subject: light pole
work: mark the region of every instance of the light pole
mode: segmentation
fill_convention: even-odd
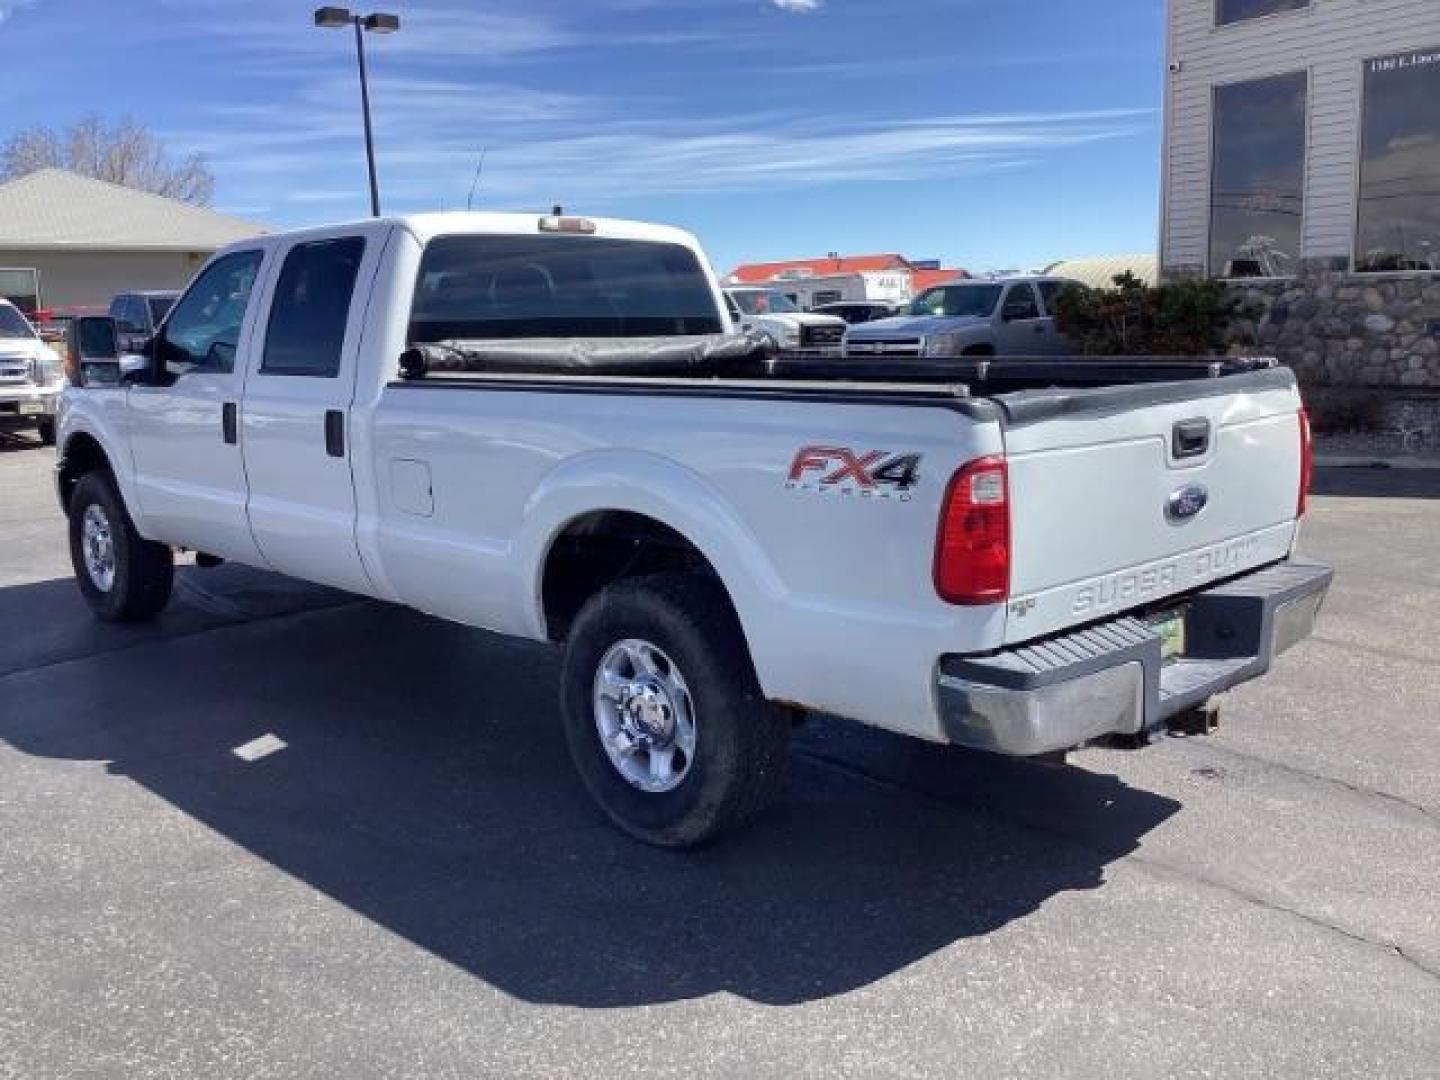
[[[380,207],[368,89],[368,84],[363,34],[367,32],[386,34],[397,32],[400,27],[399,16],[379,13],[362,16],[353,14],[346,8],[327,6],[314,11],[314,25],[321,28],[339,29],[351,24],[354,29],[360,82],[372,216],[380,217]]]

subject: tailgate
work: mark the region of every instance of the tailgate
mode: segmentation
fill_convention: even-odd
[[[997,397],[1007,416],[1005,439],[1009,469],[1012,540],[1011,587],[1006,643],[1020,642],[1141,606],[1287,556],[1294,538],[1301,460],[1298,392],[1287,368],[1209,380],[1074,391],[1032,391]]]

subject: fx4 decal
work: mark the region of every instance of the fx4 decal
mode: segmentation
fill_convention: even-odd
[[[792,490],[803,490],[852,496],[910,501],[912,490],[919,481],[919,466],[923,455],[911,453],[893,454],[887,451],[870,451],[858,453],[848,447],[804,446],[796,453],[789,471],[786,487]]]

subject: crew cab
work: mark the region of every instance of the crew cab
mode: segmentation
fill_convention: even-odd
[[[56,442],[56,413],[63,382],[62,360],[52,347],[42,339],[21,311],[8,301],[0,299],[0,430],[33,429],[46,446]]]
[[[1332,573],[1293,554],[1311,466],[1307,424],[1291,371],[1262,361],[951,360],[893,370],[777,356],[735,332],[711,268],[691,235],[663,226],[571,217],[458,213],[383,219],[249,239],[221,251],[198,275],[118,385],[65,391],[57,479],[79,591],[102,620],[140,620],[159,614],[171,592],[175,548],[273,570],[510,635],[564,644],[560,711],[577,772],[606,815],[634,836],[659,845],[694,845],[754,815],[779,791],[793,720],[804,712],[839,715],[916,737],[1011,755],[1050,755],[1105,737],[1137,742],[1225,689],[1265,672],[1273,657],[1309,633]]]
[[[726,289],[726,295],[733,305],[732,316],[743,330],[769,340],[776,349],[819,356],[838,355],[847,324],[843,319],[833,315],[804,312],[788,296],[776,289],[765,287],[734,287]]]
[[[1052,306],[1057,296],[1070,282],[1064,279],[1041,277],[1016,277],[950,283],[927,289],[912,302],[906,314],[853,327],[844,336],[843,351],[846,357],[930,357],[1010,355],[1025,356],[1066,354],[1075,351],[1056,327]]]

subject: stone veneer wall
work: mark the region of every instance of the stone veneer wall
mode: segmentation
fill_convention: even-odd
[[[1312,386],[1423,389],[1440,390],[1440,274],[1354,274],[1336,269],[1325,261],[1310,261],[1295,278],[1235,282],[1232,289],[1258,316],[1232,328],[1237,349],[1276,356],[1294,369],[1303,383]],[[1166,268],[1167,278],[1194,276],[1194,268]]]
[[[1440,453],[1440,274],[1353,274],[1325,260],[1309,260],[1294,278],[1236,281],[1232,289],[1257,316],[1232,327],[1233,352],[1275,356],[1296,371],[1319,431],[1365,433],[1358,449],[1407,453]],[[1199,268],[1171,267],[1163,275],[1170,280],[1202,276]]]

